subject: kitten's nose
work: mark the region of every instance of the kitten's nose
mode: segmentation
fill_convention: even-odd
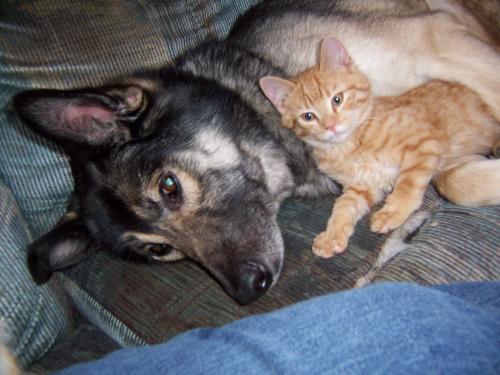
[[[336,128],[337,124],[336,123],[332,123],[328,125],[327,124],[327,129],[332,131],[335,132],[336,132]]]

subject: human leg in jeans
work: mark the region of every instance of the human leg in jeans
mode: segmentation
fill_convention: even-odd
[[[459,284],[435,287],[425,287],[402,283],[386,283],[315,298],[274,312],[237,321],[218,328],[197,329],[177,336],[164,344],[120,350],[97,361],[68,368],[59,374],[277,374],[496,374],[500,373],[500,282]]]

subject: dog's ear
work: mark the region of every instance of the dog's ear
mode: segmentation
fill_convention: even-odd
[[[328,37],[323,40],[321,45],[320,56],[320,70],[326,72],[331,72],[344,69],[349,70],[352,68],[352,61],[346,49],[342,43],[337,39],[333,37]]]
[[[295,84],[287,80],[281,78],[270,76],[265,76],[259,80],[260,86],[265,95],[271,102],[274,106],[280,113],[284,113],[286,110],[284,103],[287,97],[295,86]]]
[[[138,86],[129,85],[94,89],[69,91],[49,90],[37,90],[21,93],[14,98],[14,105],[18,114],[30,127],[48,137],[68,147],[70,152],[73,145],[90,147],[113,143],[120,143],[129,140],[135,132],[134,123],[144,110],[147,102],[143,89]]]
[[[95,252],[96,249],[85,227],[81,221],[72,214],[67,214],[54,228],[31,244],[28,248],[27,255],[27,259],[28,267],[34,281],[38,284],[42,284],[48,281],[54,272],[67,268],[79,262],[89,255]]]

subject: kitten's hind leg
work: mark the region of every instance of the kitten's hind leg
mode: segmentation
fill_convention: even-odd
[[[482,156],[478,156],[473,160],[452,169],[442,172],[436,176],[435,181],[438,190],[444,197],[452,202],[460,205],[474,207],[500,204],[500,159],[489,159]]]

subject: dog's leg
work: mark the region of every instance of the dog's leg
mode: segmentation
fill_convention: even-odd
[[[500,52],[492,45],[484,41],[469,30],[467,26],[460,22],[456,16],[443,11],[433,11],[429,13],[416,16],[376,20],[367,30],[360,28],[348,33],[343,28],[341,38],[346,40],[346,45],[357,64],[369,77],[376,95],[397,95],[412,86],[416,86],[431,79],[438,79],[461,83],[476,91],[487,105],[495,118],[500,121]],[[394,36],[403,35],[403,39]]]
[[[421,62],[416,66],[417,74],[437,79],[441,79],[458,82],[464,84],[477,92],[488,106],[496,119],[500,121],[500,53],[493,47],[470,32],[467,27],[457,21],[455,17],[445,13],[440,12],[424,17],[420,27],[424,37],[418,47],[421,51]]]
[[[471,34],[485,42],[489,43],[493,45],[496,43],[495,39],[490,35],[476,18],[457,0],[426,0],[427,5],[431,11],[443,11],[455,17],[458,22],[464,25]]]
[[[479,38],[476,32],[471,32],[468,26],[460,22],[458,17],[444,11],[432,11],[415,16],[403,17],[377,18],[369,25],[345,22],[338,24],[335,30],[331,30],[330,34],[343,41],[356,64],[370,78],[374,95],[397,95],[428,80],[438,79],[461,83],[479,93],[482,99],[488,106],[494,117],[500,120],[500,60],[500,52],[492,45]]]

